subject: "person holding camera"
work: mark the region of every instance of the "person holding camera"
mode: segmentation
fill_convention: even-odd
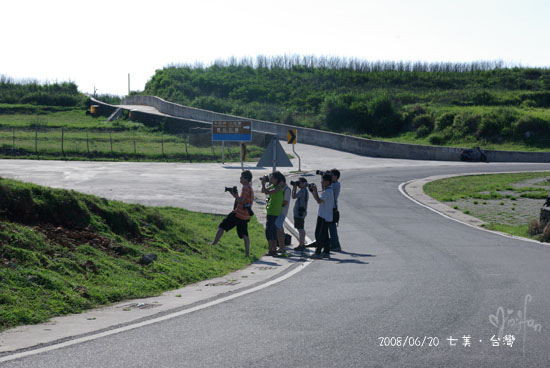
[[[304,226],[305,220],[306,215],[307,217],[307,209],[309,198],[309,193],[307,189],[307,181],[304,177],[300,177],[297,182],[290,182],[293,187],[292,192],[292,198],[296,200],[294,207],[294,227],[298,230],[299,234],[299,244],[294,250],[298,251],[302,251],[306,250],[305,239],[306,234]],[[300,190],[298,191],[298,187]]]
[[[283,198],[284,196],[281,184],[283,182],[287,183],[284,176],[280,171],[274,171],[270,177],[265,176],[261,178],[262,186],[262,192],[269,196],[268,200],[267,209],[266,230],[265,232],[268,243],[268,256],[277,256],[277,243],[278,239],[277,232],[276,221],[281,212],[283,204]],[[266,183],[269,179],[270,186],[266,188]],[[282,249],[284,250],[285,245],[283,240]]]
[[[333,220],[334,199],[334,195],[332,187],[332,175],[329,173],[323,173],[321,184],[323,190],[321,196],[319,196],[318,190],[315,184],[311,184],[310,189],[313,197],[319,205],[318,216],[315,232],[316,244],[316,250],[312,258],[316,259],[325,258],[330,259],[330,244],[328,235],[328,226]]]
[[[336,169],[331,169],[330,173],[332,177],[332,187],[334,195],[334,208],[333,221],[329,225],[329,235],[331,246],[331,251],[342,251],[341,246],[339,240],[337,228],[337,224],[339,221],[338,198],[341,190],[341,185],[339,181],[340,175],[340,171]]]
[[[252,173],[248,170],[246,170],[241,173],[240,182],[242,186],[241,194],[239,197],[237,187],[229,188],[225,188],[235,199],[234,210],[220,223],[215,239],[211,244],[216,245],[223,235],[225,231],[229,231],[236,226],[237,229],[237,233],[240,239],[243,239],[244,243],[246,257],[250,256],[249,251],[250,245],[250,241],[248,233],[248,223],[252,215],[254,214],[251,208],[254,198],[253,190],[251,185],[252,177]]]
[[[284,229],[284,223],[287,216],[289,207],[290,207],[291,191],[290,187],[286,183],[286,179],[283,175],[282,181],[280,183],[281,190],[283,191],[283,201],[281,209],[281,212],[277,218],[275,223],[277,230],[277,236],[279,248],[278,252],[281,253],[281,256],[289,256],[286,252],[285,236]]]

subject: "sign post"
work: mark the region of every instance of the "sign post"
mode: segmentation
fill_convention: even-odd
[[[277,138],[275,135],[272,140],[273,153],[272,168],[272,172],[274,172],[276,171],[277,163]]]
[[[242,142],[240,144],[241,152],[240,153],[241,163],[241,169],[244,170],[243,162],[246,160],[247,152],[247,147],[246,143]]]
[[[222,164],[224,164],[225,158],[224,156],[225,142],[250,142],[252,139],[251,122],[247,121],[212,121],[212,141],[222,141]],[[243,157],[241,152],[241,168],[243,169]],[[242,153],[242,146],[241,151]]]
[[[292,144],[293,149],[293,153],[298,157],[299,163],[299,172],[301,172],[301,160],[300,156],[296,153],[295,148],[295,146],[297,142],[297,130],[295,129],[289,129],[287,133],[287,142],[288,144]]]

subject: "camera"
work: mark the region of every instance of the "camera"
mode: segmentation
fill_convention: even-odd
[[[262,179],[264,182],[269,182],[271,178],[271,175],[264,175]]]
[[[332,175],[330,170],[322,171],[320,170],[316,170],[316,174],[322,176],[327,174]]]
[[[254,213],[252,209],[251,210],[251,205],[249,204],[244,204],[243,206],[247,211],[249,215],[250,216],[254,216]]]
[[[310,192],[313,192],[313,189],[317,187],[316,186],[314,183],[311,183],[307,185],[307,189],[308,188]]]
[[[224,192],[237,193],[238,193],[238,190],[236,186],[232,187],[225,187],[225,188]]]
[[[290,181],[290,185],[293,186],[297,186],[299,185],[299,181]]]

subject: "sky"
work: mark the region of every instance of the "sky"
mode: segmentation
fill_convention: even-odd
[[[550,67],[550,24],[550,1],[546,0],[366,0],[362,1],[350,0],[279,0],[275,1],[247,0],[154,1],[98,0],[94,1],[62,0],[3,0],[0,9],[0,74],[17,79],[34,79],[51,82],[74,81],[81,91],[124,95],[128,94],[128,73],[132,90],[141,90],[156,70],[170,64],[191,64],[198,62],[208,65],[217,59],[293,54],[355,58],[373,60],[463,62],[485,60],[499,60],[516,65],[540,67]]]

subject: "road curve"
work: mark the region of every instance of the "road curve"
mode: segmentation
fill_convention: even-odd
[[[550,278],[550,246],[507,238],[475,229],[445,218],[406,199],[398,190],[399,184],[409,180],[440,174],[495,171],[550,170],[549,164],[424,165],[417,163],[395,167],[374,166],[370,168],[343,170],[341,205],[342,221],[339,230],[344,253],[336,253],[330,261],[317,261],[295,276],[267,289],[171,320],[81,344],[5,363],[1,367],[198,367],[372,367],[401,366],[422,367],[432,366],[467,367],[537,367],[550,366],[550,289],[547,282]],[[511,348],[501,341],[496,348],[490,340],[497,337],[514,334],[515,340]],[[306,227],[311,233],[314,227],[316,206],[311,202]],[[464,338],[469,336],[470,346],[463,346]],[[407,337],[408,344],[424,346],[400,346]]]

